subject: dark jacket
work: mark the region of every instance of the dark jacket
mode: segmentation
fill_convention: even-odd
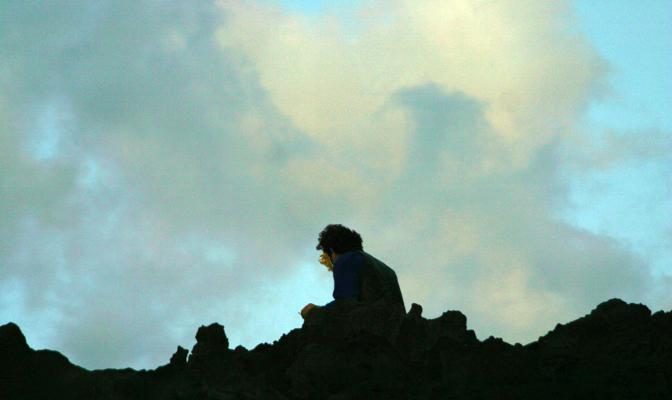
[[[371,255],[361,250],[365,260],[362,266],[360,277],[360,284],[359,301],[367,303],[373,303],[381,301],[390,306],[398,308],[405,313],[405,307],[402,294],[399,286],[397,276],[393,269]]]
[[[337,301],[356,300],[362,303],[372,303],[384,304],[391,308],[397,308],[400,312],[405,313],[405,306],[397,278],[396,273],[384,263],[364,251],[354,251],[341,254],[334,266],[334,290],[333,295],[335,300],[325,306],[330,309]]]

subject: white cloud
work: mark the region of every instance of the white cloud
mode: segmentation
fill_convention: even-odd
[[[402,1],[371,4],[355,21],[329,16],[318,18],[284,14],[277,10],[222,3],[232,22],[219,30],[218,39],[224,48],[235,48],[246,54],[275,105],[305,133],[327,150],[326,156],[302,162],[288,173],[295,182],[316,181],[316,175],[329,176],[329,184],[316,184],[316,189],[341,193],[336,208],[350,207],[374,238],[387,237],[385,254],[400,268],[411,298],[417,295],[435,314],[455,304],[471,312],[477,326],[520,340],[530,340],[554,320],[580,315],[587,305],[608,296],[642,293],[649,280],[641,262],[631,259],[614,244],[570,227],[555,217],[558,206],[566,205],[566,187],[559,174],[565,161],[558,146],[574,134],[589,100],[603,89],[604,63],[574,28],[570,6],[563,2]],[[575,247],[572,243],[582,240],[591,245]],[[454,295],[441,293],[452,288]],[[402,243],[411,241],[412,250]],[[494,293],[482,292],[492,286]]]
[[[575,29],[566,1],[415,1],[371,2],[346,14],[305,17],[253,2],[183,3],[145,0],[131,3],[13,4],[0,11],[0,52],[11,56],[0,58],[0,262],[4,267],[0,284],[13,287],[11,314],[28,330],[49,325],[51,334],[41,340],[88,367],[155,366],[166,361],[176,344],[189,345],[198,323],[223,322],[234,344],[254,345],[255,331],[298,327],[298,306],[331,292],[330,277],[306,272],[306,265],[315,264],[313,250],[318,232],[326,223],[341,222],[362,232],[366,248],[398,271],[407,304],[421,302],[431,317],[449,308],[463,310],[480,336],[495,334],[511,341],[530,341],[559,321],[579,316],[609,295],[638,300],[649,286],[646,264],[608,239],[573,228],[554,217],[568,199],[561,173],[566,163],[588,169],[595,163],[574,157],[576,126],[586,103],[600,86],[603,64]],[[286,321],[272,329],[267,321]]]

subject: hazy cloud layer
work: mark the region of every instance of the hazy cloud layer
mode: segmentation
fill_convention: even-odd
[[[609,296],[651,303],[669,281],[652,281],[649,261],[610,239],[572,227],[558,216],[568,205],[567,178],[632,160],[668,161],[669,135],[660,134],[656,146],[610,135],[603,146],[594,146],[580,127],[586,104],[603,91],[604,64],[576,30],[568,3],[556,1],[412,1],[372,2],[343,14],[308,18],[284,13],[280,8],[249,2],[188,2],[148,0],[128,2],[15,2],[0,9],[0,306],[11,315],[21,315],[29,337],[62,351],[87,367],[154,366],[166,361],[176,344],[189,345],[198,324],[220,321],[236,341],[249,345],[274,338],[301,321],[296,314],[304,303],[329,298],[331,279],[314,260],[316,234],[326,223],[343,222],[362,232],[366,248],[397,269],[406,301],[424,304],[428,317],[449,309],[462,309],[479,336],[498,335],[510,341],[531,341],[560,321],[574,318]]]

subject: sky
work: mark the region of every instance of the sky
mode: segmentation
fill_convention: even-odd
[[[0,323],[17,322],[33,348],[53,348],[84,368],[153,368],[166,363],[178,345],[191,348],[198,325],[220,322],[232,344],[251,348],[301,326],[300,309],[306,304],[330,302],[334,279],[318,262],[317,235],[329,223],[342,223],[360,232],[366,250],[396,270],[407,308],[414,302],[423,305],[425,318],[435,318],[447,310],[462,310],[480,340],[492,335],[513,343],[530,343],[556,326],[586,314],[598,304],[615,296],[659,311],[672,309],[672,71],[672,1],[561,0],[213,1],[187,2],[168,0],[6,2],[0,3]]]

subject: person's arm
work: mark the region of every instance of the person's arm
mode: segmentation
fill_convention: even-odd
[[[359,294],[359,272],[362,260],[361,255],[354,253],[340,256],[333,268],[334,286],[333,294],[334,300],[324,305],[325,308],[332,308],[340,299],[357,298]]]

